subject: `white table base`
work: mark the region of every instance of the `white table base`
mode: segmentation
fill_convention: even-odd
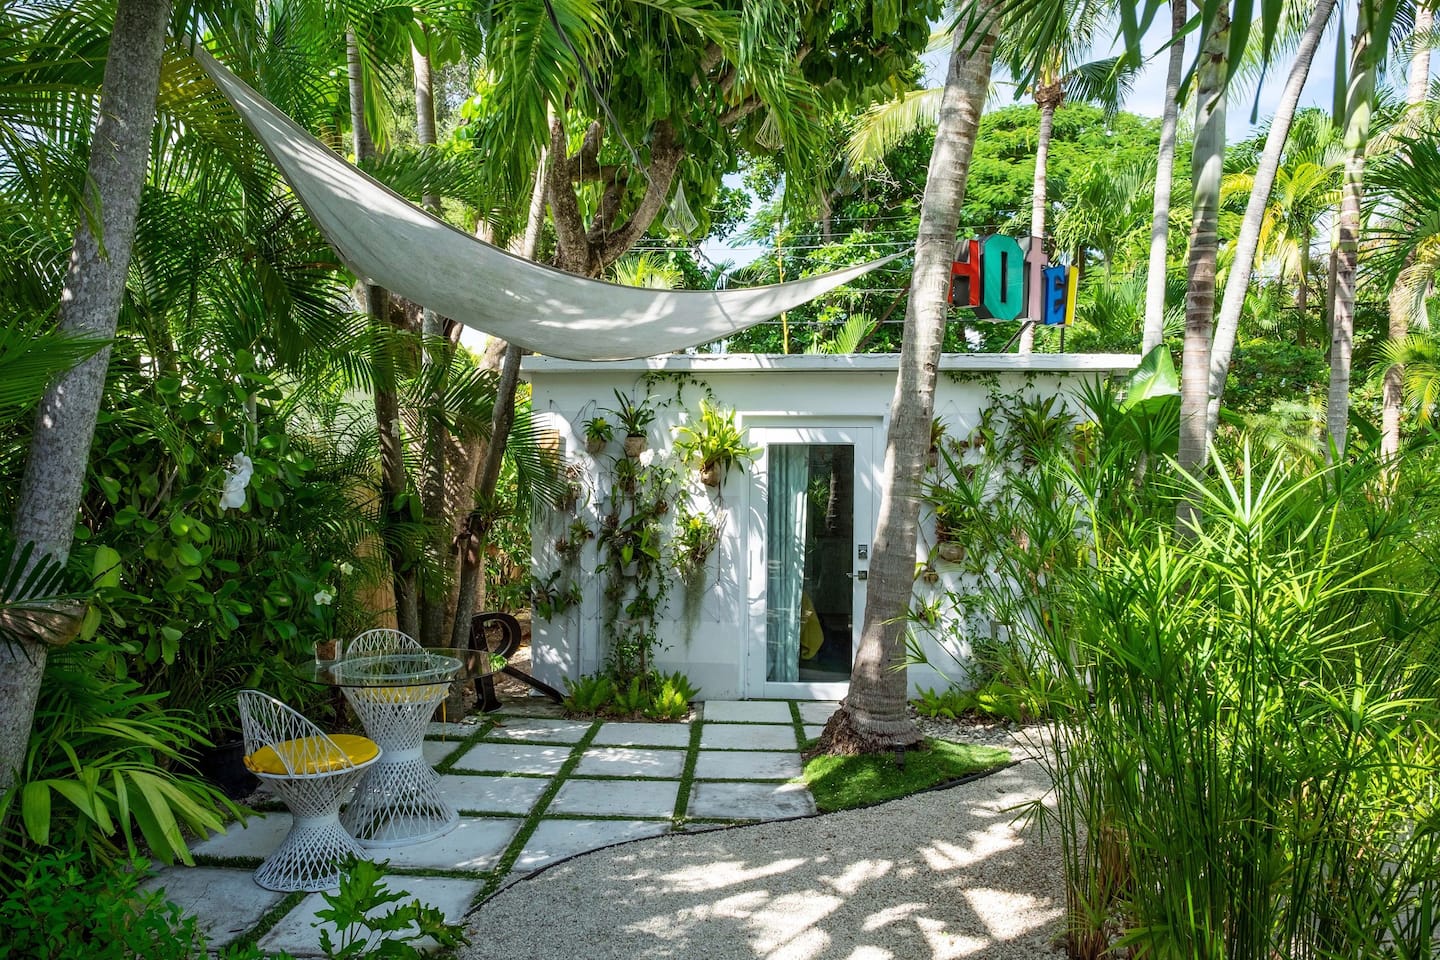
[[[448,694],[448,683],[400,688],[345,688],[345,694],[369,735],[382,749],[381,757],[365,771],[351,802],[339,820],[361,845],[368,848],[399,846],[429,840],[446,834],[457,825],[459,817],[455,809],[439,795],[439,778],[423,757],[424,732],[437,704]]]

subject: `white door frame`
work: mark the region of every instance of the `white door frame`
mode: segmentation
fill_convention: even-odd
[[[848,694],[849,682],[778,682],[766,680],[767,556],[769,448],[771,444],[820,444],[851,445],[854,450],[854,537],[851,560],[852,588],[852,663],[863,619],[866,582],[859,574],[868,570],[868,560],[857,557],[861,545],[872,550],[878,497],[878,474],[882,437],[879,417],[856,421],[792,424],[795,418],[776,419],[776,425],[759,425],[759,417],[747,417],[748,441],[762,450],[754,464],[745,538],[748,624],[743,661],[742,695],[747,698],[779,698],[809,700],[836,700]]]

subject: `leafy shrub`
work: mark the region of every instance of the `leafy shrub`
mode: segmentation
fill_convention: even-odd
[[[91,858],[107,859],[120,854],[119,839],[131,857],[136,854],[141,836],[152,854],[165,861],[191,861],[180,826],[201,834],[216,831],[238,811],[217,789],[178,768],[187,749],[206,742],[193,720],[164,706],[164,694],[144,694],[136,681],[109,676],[104,665],[112,652],[102,645],[76,644],[53,652],[47,664],[26,761],[16,785],[0,802],[0,821],[9,842],[88,850]]]
[[[568,713],[583,715],[597,715],[615,699],[616,691],[614,683],[608,676],[602,675],[582,676],[578,681],[565,680],[566,694],[563,700],[563,706]]]
[[[185,960],[204,955],[205,946],[192,918],[187,918],[160,893],[141,890],[139,884],[147,875],[148,862],[140,859],[91,872],[79,851],[40,851],[18,862],[5,863],[8,878],[0,904],[0,929],[5,930],[0,956],[41,960],[84,957],[88,960]]]
[[[338,960],[363,957],[384,957],[416,960],[426,954],[416,945],[420,941],[431,937],[441,950],[463,945],[468,942],[461,927],[447,923],[442,911],[414,899],[405,903],[406,893],[390,891],[384,883],[385,865],[362,859],[351,859],[344,865],[338,891],[321,893],[327,905],[315,912],[318,919],[333,924],[339,932],[338,941],[327,928],[321,927],[320,945],[326,956]]]
[[[617,715],[625,716],[638,714],[651,704],[651,695],[645,677],[637,676],[630,679],[628,684],[618,687],[609,711]]]
[[[932,687],[919,690],[919,697],[911,701],[920,716],[931,718],[957,719],[974,706],[973,694],[953,686],[937,693]]]

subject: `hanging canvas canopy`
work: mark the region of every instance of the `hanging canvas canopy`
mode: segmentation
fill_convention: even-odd
[[[634,288],[576,276],[511,254],[462,232],[419,208],[344,160],[197,47],[193,55],[254,133],[344,263],[358,276],[446,317],[545,355],[578,360],[630,359],[657,355],[719,339],[803,304],[874,269],[899,255],[805,279],[738,290],[705,291]]]

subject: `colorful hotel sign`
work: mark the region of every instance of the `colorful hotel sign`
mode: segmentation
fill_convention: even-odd
[[[1007,321],[1024,317],[1038,324],[1060,326],[1070,324],[1074,317],[1078,270],[1064,265],[1050,266],[1038,238],[1029,238],[1026,245],[1037,252],[1032,258],[1018,239],[1002,235],[992,235],[982,239],[963,242],[961,250],[965,257],[952,263],[950,302],[955,305],[973,308],[980,318]]]

